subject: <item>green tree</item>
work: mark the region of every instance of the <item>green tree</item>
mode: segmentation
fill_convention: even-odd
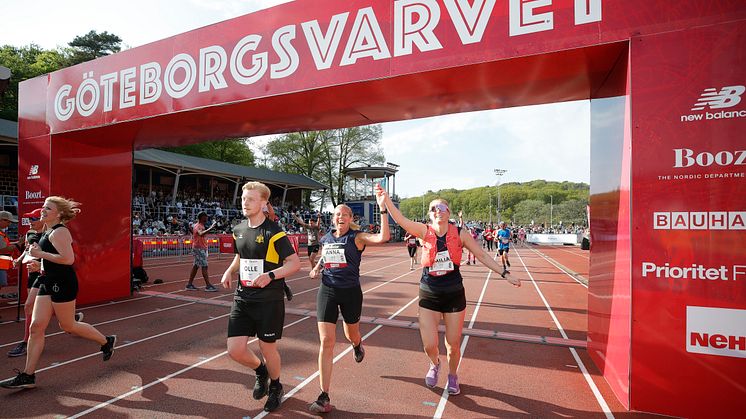
[[[255,156],[245,138],[236,138],[218,141],[195,144],[181,147],[169,148],[164,148],[164,150],[176,153],[226,162],[246,166],[255,166]]]
[[[99,33],[92,30],[88,34],[77,36],[67,44],[70,46],[69,65],[77,64],[105,56],[120,52],[122,40],[118,35],[111,34],[106,31]]]
[[[368,126],[286,134],[275,138],[264,147],[263,151],[271,168],[275,170],[305,175],[329,186],[328,194],[333,206],[343,201],[344,171],[349,168],[368,165],[379,165],[385,162],[380,143],[383,128],[379,125]],[[308,196],[303,199],[307,205],[311,204],[312,197]]]
[[[8,45],[0,47],[0,65],[7,67],[11,70],[11,76],[8,88],[0,97],[0,118],[17,121],[18,115],[18,86],[20,82],[66,67],[67,59],[59,50],[45,50],[34,44],[26,46],[18,48]]]

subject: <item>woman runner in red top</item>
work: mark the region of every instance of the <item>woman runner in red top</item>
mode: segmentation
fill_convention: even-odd
[[[450,210],[447,201],[438,198],[431,202],[429,208],[430,225],[415,222],[406,218],[393,203],[386,192],[377,187],[376,192],[384,195],[385,205],[391,216],[399,225],[419,238],[423,241],[422,259],[423,271],[419,289],[419,326],[424,349],[430,361],[429,369],[425,377],[425,384],[431,388],[437,385],[441,366],[439,357],[438,326],[442,319],[445,324],[445,344],[449,368],[447,390],[452,396],[461,393],[456,372],[461,358],[460,347],[466,304],[463,282],[459,269],[464,246],[486,266],[496,273],[501,273],[501,266],[486,253],[474,240],[469,232],[449,223]],[[513,286],[521,286],[520,279],[507,279]]]

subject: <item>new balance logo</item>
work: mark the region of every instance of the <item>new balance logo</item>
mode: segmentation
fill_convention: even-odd
[[[706,111],[687,115],[680,115],[681,122],[695,122],[708,120],[720,120],[746,117],[746,109],[730,110],[719,110],[722,109],[731,108],[741,103],[741,97],[746,91],[746,86],[740,85],[735,85],[731,86],[726,86],[719,89],[715,88],[705,88],[697,101],[691,109],[691,111]],[[710,113],[709,110],[718,110]]]
[[[37,165],[33,165],[30,167],[29,176],[37,175],[38,173],[39,166]]]
[[[737,105],[741,100],[741,96],[746,90],[746,86],[738,85],[734,86],[725,86],[718,91],[716,88],[706,88],[700,97],[698,101],[691,110],[694,111],[703,110],[707,107],[714,109],[728,108]]]
[[[653,228],[663,230],[746,230],[746,211],[716,211],[712,212],[653,212]]]

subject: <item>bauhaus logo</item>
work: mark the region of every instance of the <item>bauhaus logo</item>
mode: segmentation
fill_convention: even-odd
[[[746,310],[708,307],[687,306],[686,335],[686,352],[693,353],[740,358],[746,358]]]
[[[684,280],[734,281],[742,281],[746,280],[746,265],[733,265],[732,269],[727,266],[711,267],[699,264],[692,264],[684,267],[676,266],[671,266],[668,262],[660,265],[653,262],[643,262],[641,266],[641,273],[643,278],[671,279]]]
[[[746,230],[746,211],[678,212],[653,212],[653,228],[657,230]]]
[[[688,115],[681,115],[680,122],[693,122],[705,120],[714,120],[738,118],[746,117],[746,110],[742,109],[730,110],[741,102],[741,97],[746,90],[746,86],[740,85],[733,85],[719,88],[705,88],[690,111],[698,111],[700,112]],[[718,110],[720,109],[729,109],[727,110]]]

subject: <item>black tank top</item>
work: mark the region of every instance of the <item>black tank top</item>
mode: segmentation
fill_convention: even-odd
[[[75,278],[76,275],[72,265],[65,265],[52,262],[45,259],[42,262],[42,269],[46,277],[51,278]],[[39,243],[40,248],[45,252],[56,254],[60,254],[49,239],[49,235],[58,228],[65,227],[63,224],[57,224],[41,236]]]

